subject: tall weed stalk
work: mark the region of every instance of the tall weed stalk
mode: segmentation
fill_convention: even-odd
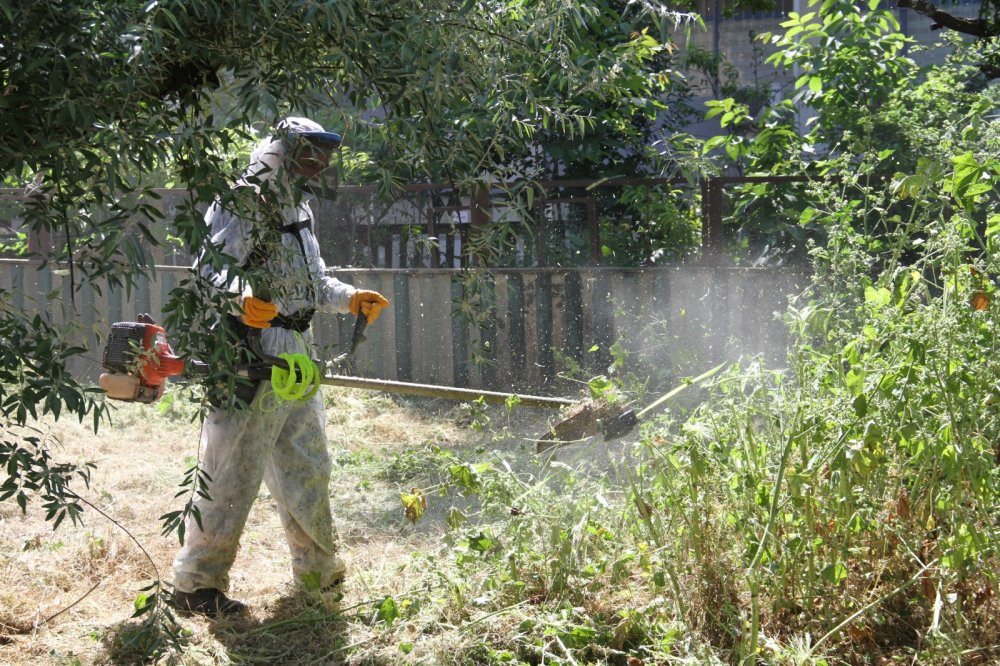
[[[658,557],[680,566],[688,623],[739,663],[816,660],[823,651],[844,655],[918,653],[931,660],[999,641],[995,596],[999,527],[995,516],[998,499],[1000,367],[994,293],[997,276],[996,218],[987,211],[993,200],[964,200],[953,186],[957,175],[926,183],[900,201],[899,188],[869,187],[859,178],[814,192],[815,215],[824,221],[831,241],[813,252],[816,271],[812,287],[792,305],[786,317],[796,340],[786,371],[770,371],[753,362],[733,370],[715,385],[711,398],[683,425],[648,429],[643,443],[647,511],[634,516],[636,524],[648,523],[645,512],[667,516]],[[991,177],[990,165],[980,165],[981,181]]]

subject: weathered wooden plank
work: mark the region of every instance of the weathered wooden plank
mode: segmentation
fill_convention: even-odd
[[[337,315],[336,324],[336,338],[337,342],[336,351],[337,355],[347,352],[350,348],[355,320],[355,315],[348,313],[342,313]],[[353,274],[343,280],[355,287],[357,281],[356,276]]]
[[[710,316],[709,348],[710,352],[709,363],[713,365],[733,355],[733,334],[737,329],[733,326],[738,325],[739,317],[734,315],[734,305],[736,310],[742,310],[742,302],[739,297],[741,291],[737,276],[741,271],[728,271],[711,285],[708,304]]]
[[[122,306],[123,290],[121,287],[113,286],[110,282],[106,282],[105,289],[107,293],[107,316],[109,324],[115,323],[123,320],[123,310]]]
[[[40,273],[37,262],[29,262],[24,265],[23,300],[22,307],[32,313],[39,312],[39,285]]]
[[[674,347],[670,363],[682,374],[691,373],[710,362],[709,345],[711,332],[709,315],[707,306],[711,297],[709,283],[712,277],[710,269],[691,268],[682,273],[677,270],[672,271],[670,287],[670,322]]]
[[[9,294],[10,301],[13,302],[13,280],[14,272],[9,265],[5,265],[5,270],[0,271],[0,289]]]
[[[550,276],[549,316],[551,341],[552,369],[553,378],[564,370],[564,360],[567,356],[566,343],[566,298],[565,294],[566,272],[553,272]]]
[[[464,284],[460,275],[449,276],[450,295],[452,307],[451,329],[452,355],[452,373],[454,384],[458,386],[468,386],[469,374],[468,324],[460,309],[461,305],[465,299]]]
[[[450,281],[450,276],[446,273],[436,273],[426,277],[433,305],[430,309],[433,318],[428,324],[429,333],[431,337],[429,343],[436,352],[431,355],[433,383],[448,385],[454,384],[452,338],[452,305]]]
[[[176,288],[185,271],[172,268],[165,267],[157,270],[160,299],[160,306],[157,310],[156,320],[162,323],[163,319],[162,313],[163,307],[170,302],[171,294],[172,290]]]
[[[626,285],[627,276],[619,272],[608,274],[608,293],[607,297],[608,309],[614,316],[615,328],[613,340],[629,348],[633,346],[637,341],[632,334],[636,331],[633,323],[637,315],[637,300],[634,293],[629,294]]]
[[[436,342],[438,338],[438,324],[442,317],[442,312],[437,302],[433,275],[423,272],[414,279],[418,286],[417,310],[415,320],[419,322],[418,327],[418,336],[414,341],[415,351],[419,351],[418,357],[421,370],[421,376],[427,377],[427,381],[432,384],[439,383],[438,376],[438,361],[440,353]]]
[[[495,337],[493,341],[493,348],[489,350],[489,359],[495,359],[495,364],[492,369],[496,381],[501,383],[486,387],[500,391],[511,383],[513,374],[513,367],[516,363],[511,354],[512,345],[511,340],[511,289],[513,289],[509,277],[506,273],[491,274],[492,280],[494,303],[494,315],[491,319],[495,327]]]
[[[479,329],[479,347],[484,360],[479,366],[479,388],[494,389],[500,386],[496,364],[497,352],[497,332],[498,320],[501,315],[499,309],[494,307]],[[497,295],[496,274],[489,273],[483,277],[481,285],[483,299],[485,303],[496,303]]]
[[[93,351],[89,354],[85,354],[74,360],[74,370],[81,379],[96,381],[102,370],[100,363],[100,351],[102,341],[96,333],[103,325],[104,313],[98,310],[97,296],[93,284],[89,281],[84,281],[76,291],[77,305],[80,315],[79,319],[78,340],[85,348]]]
[[[545,271],[538,274],[535,283],[535,290],[537,333],[537,342],[538,386],[550,386],[555,377],[553,309],[553,272]]]
[[[397,376],[397,364],[396,357],[397,351],[395,319],[397,305],[394,301],[394,285],[392,273],[380,273],[377,277],[377,291],[387,297],[390,301],[390,306],[382,310],[380,317],[372,327],[374,331],[374,337],[370,336],[366,344],[367,348],[366,353],[373,356],[376,361],[375,377],[395,380]]]
[[[13,282],[14,278],[14,271],[9,268],[0,272],[0,302],[6,307],[17,307],[16,300],[17,295],[15,294]]]
[[[24,309],[25,305],[25,279],[28,268],[25,264],[19,263],[11,267],[11,280],[10,287],[12,292],[14,306],[20,309]]]
[[[635,339],[632,344],[633,348],[639,348],[638,359],[647,364],[658,373],[666,369],[666,338],[663,325],[665,304],[659,293],[659,279],[660,271],[648,270],[635,275],[635,292],[632,296],[638,305],[638,318]]]
[[[513,390],[526,381],[526,328],[527,310],[525,300],[525,290],[524,277],[519,272],[506,276],[507,308],[498,312],[506,312],[506,325],[508,333],[506,348],[502,343],[498,345],[497,354],[505,363],[506,372],[500,380],[504,382],[502,390]],[[498,277],[497,290],[502,292],[501,283]]]
[[[522,294],[521,316],[523,323],[523,361],[516,385],[511,388],[516,389],[524,386],[537,387],[540,381],[539,366],[539,353],[540,342],[538,328],[538,319],[536,293],[536,286],[537,274],[533,272],[523,274],[521,290]]]
[[[37,272],[37,282],[36,305],[40,314],[50,322],[58,321],[50,311],[49,303],[52,290],[58,284],[58,280],[54,277],[50,266]]]
[[[396,360],[396,378],[401,381],[411,381],[414,376],[412,372],[410,324],[410,301],[407,275],[403,273],[394,273],[393,278],[393,295],[394,309],[393,318],[395,338]]]
[[[730,271],[717,282],[717,287],[712,295],[712,312],[713,352],[712,361],[736,360],[746,349],[740,338],[747,340],[746,336],[739,335],[740,331],[756,330],[763,331],[762,327],[754,329],[748,327],[760,325],[763,321],[757,316],[759,309],[752,304],[760,298],[760,293],[756,290],[759,284],[749,285],[743,282],[748,279],[757,282],[756,271]],[[747,308],[756,311],[751,315]]]
[[[123,315],[125,320],[135,320],[137,314],[142,313],[148,313],[152,315],[151,286],[150,281],[144,277],[138,277],[136,286],[133,290],[132,299],[126,299],[123,309]],[[158,310],[156,314],[160,314]]]
[[[567,272],[565,279],[565,289],[563,317],[565,334],[564,350],[568,358],[579,364],[583,364],[584,334],[583,281],[579,271]]]
[[[430,383],[440,383],[439,376],[439,367],[440,352],[436,343],[439,339],[439,327],[445,311],[437,301],[436,295],[434,275],[425,273],[419,276],[420,290],[421,338],[420,344],[425,375],[429,378]]]
[[[593,320],[593,343],[597,348],[593,354],[596,370],[605,371],[612,361],[610,349],[614,341],[614,316],[611,304],[611,298],[610,275],[604,271],[597,271],[594,275],[591,283],[590,304]]]
[[[153,315],[158,322],[157,316],[161,313],[164,302],[161,282],[163,277],[161,271],[154,271],[153,278],[148,285],[149,300],[148,309],[143,311]]]
[[[57,315],[59,324],[64,326],[67,324],[79,321],[79,303],[76,295],[73,290],[73,284],[69,277],[68,269],[60,275],[58,290],[58,294],[55,299],[51,300],[48,304]],[[54,284],[54,291],[57,289]]]
[[[631,271],[616,273],[611,276],[611,308],[615,315],[615,338],[630,354],[640,354],[651,342],[651,336],[647,328],[648,323],[655,317],[655,306],[650,297],[652,282],[647,272]]]
[[[414,376],[429,380],[428,368],[425,359],[424,346],[428,339],[425,329],[426,321],[419,274],[415,273],[408,276],[408,289],[410,308],[409,328],[410,340],[410,346],[409,350],[411,367]]]
[[[670,272],[661,269],[651,274],[651,301],[654,305],[655,320],[650,323],[651,335],[655,337],[656,346],[652,352],[655,356],[660,368],[665,372],[670,372],[670,355],[676,343],[672,339],[673,330],[670,321],[670,308],[671,304],[670,293]]]

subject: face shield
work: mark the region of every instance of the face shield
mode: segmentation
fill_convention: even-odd
[[[286,132],[282,138],[285,146],[286,166],[289,172],[296,180],[299,187],[308,193],[331,200],[335,199],[337,186],[339,181],[337,166],[340,154],[341,136],[337,133],[322,131],[300,131],[292,129]]]

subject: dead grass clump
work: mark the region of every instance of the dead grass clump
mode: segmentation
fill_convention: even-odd
[[[358,390],[325,390],[328,439],[335,464],[330,492],[335,522],[349,571],[340,617],[291,587],[290,559],[275,505],[263,486],[248,519],[231,577],[230,595],[251,605],[251,613],[228,623],[183,617],[186,645],[184,664],[200,665],[233,663],[472,664],[495,645],[518,654],[531,652],[517,642],[516,612],[497,610],[484,591],[489,570],[456,569],[451,547],[445,543],[445,515],[453,501],[429,492],[427,513],[416,526],[405,521],[399,493],[435,485],[448,464],[485,459],[493,449],[522,452],[512,459],[511,476],[532,465],[530,445],[548,413],[534,410],[507,412],[501,407],[483,414],[490,426],[480,430],[460,421],[453,405],[431,400],[399,400]],[[119,525],[88,507],[82,525],[63,525],[54,534],[35,504],[24,517],[0,504],[0,606],[7,611],[0,622],[32,631],[11,636],[0,647],[0,663],[137,663],[161,636],[132,616],[135,597],[155,577],[169,578],[177,537],[160,535],[159,517],[184,500],[173,497],[185,470],[195,462],[200,426],[147,406],[125,405],[116,410],[114,424],[95,435],[80,423],[51,423],[66,460],[93,459],[98,463],[89,489],[80,493]],[[387,620],[378,609],[390,597],[399,607],[399,617]],[[76,601],[76,605],[47,624],[34,625]],[[543,611],[547,604],[543,598],[531,611]],[[127,530],[143,545],[141,550],[123,530]],[[472,506],[476,498],[459,498]]]

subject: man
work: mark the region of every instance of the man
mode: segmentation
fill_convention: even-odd
[[[305,401],[268,401],[262,410],[261,397],[271,389],[264,382],[246,397],[249,404],[232,401],[211,411],[201,430],[202,467],[211,480],[207,489],[211,499],[197,498],[200,524],[190,516],[185,527],[187,540],[173,562],[175,604],[181,611],[216,616],[242,612],[247,606],[226,596],[239,538],[262,479],[276,502],[292,557],[292,571],[297,583],[316,588],[332,599],[339,597],[346,566],[338,554],[328,495],[331,466],[325,436],[322,394]],[[256,296],[250,281],[231,274],[228,266],[216,271],[206,261],[200,272],[218,288],[231,292],[241,314],[235,328],[260,329],[260,345],[267,354],[304,353],[314,357],[307,327],[315,310],[360,314],[372,322],[389,302],[378,292],[358,290],[327,275],[312,228],[312,212],[301,191],[329,186],[330,158],[341,137],[304,118],[287,118],[279,123],[273,136],[259,143],[238,186],[238,193],[249,194],[254,204],[236,212],[216,201],[205,214],[212,242],[247,273],[263,273]]]

